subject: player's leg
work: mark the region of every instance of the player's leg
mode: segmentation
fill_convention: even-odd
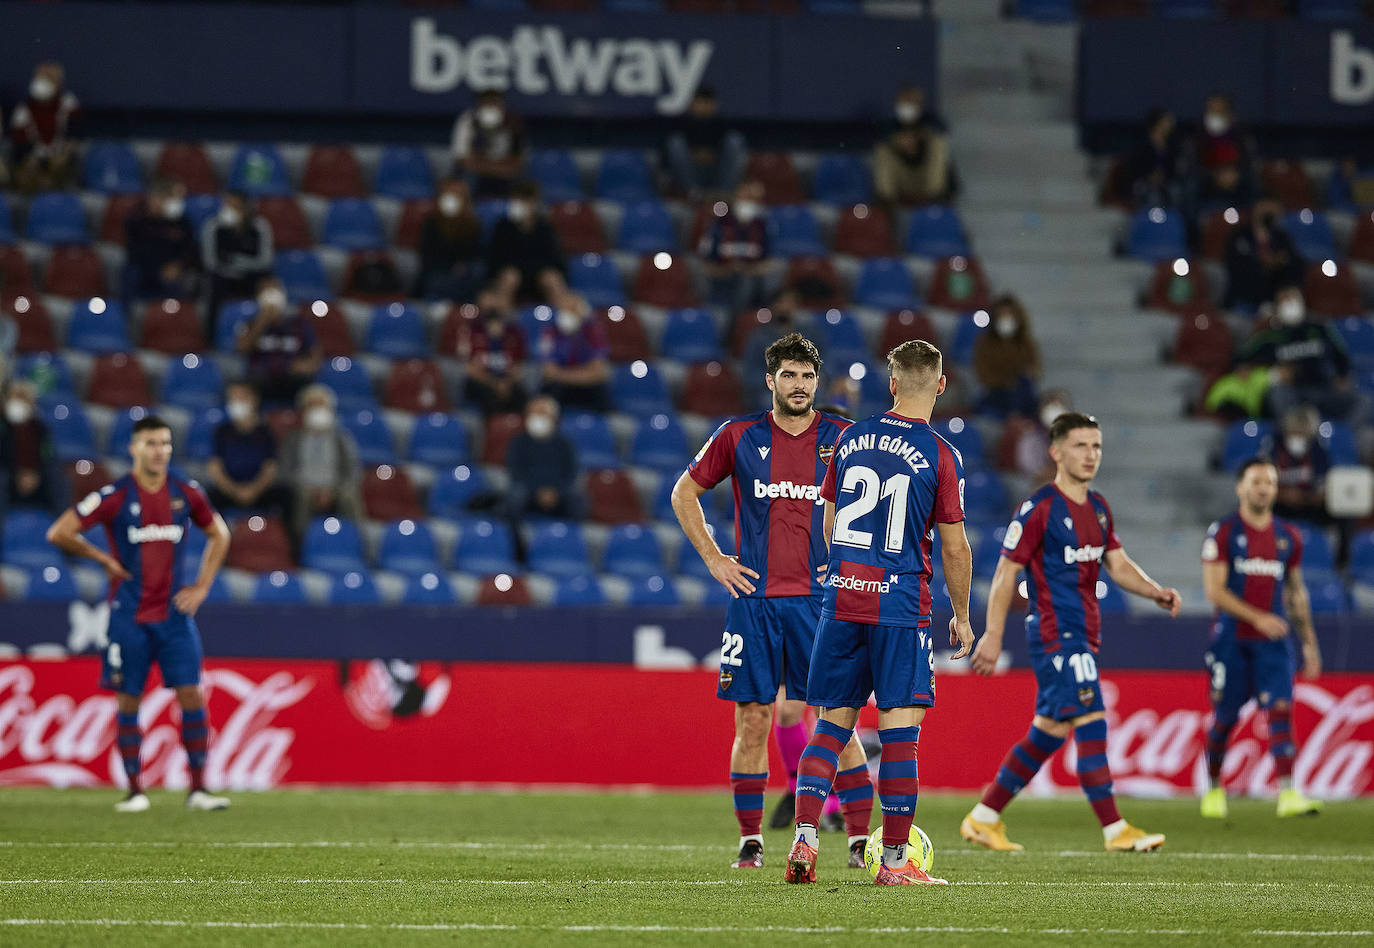
[[[778,597],[769,601],[771,617],[783,634],[784,687],[779,696],[789,699],[780,703],[776,729],[783,761],[789,767],[791,798],[784,798],[769,823],[772,829],[792,825],[795,819],[795,801],[796,777],[801,755],[807,744],[812,728],[805,719],[805,695],[816,631],[820,618],[820,598],[815,596]],[[841,831],[846,825],[841,813],[843,800],[836,785],[836,792],[826,797],[819,826],[822,831]],[[781,819],[784,809],[788,810],[785,824]],[[786,726],[795,720],[796,724],[785,732]],[[844,766],[855,766],[850,753],[850,763]]]
[[[1110,851],[1130,851],[1143,852],[1160,848],[1165,840],[1164,834],[1151,834],[1131,825],[1121,817],[1116,803],[1106,749],[1108,729],[1104,711],[1097,710],[1071,720],[1077,751],[1077,771],[1080,784],[1102,827],[1105,848]]]
[[[733,866],[737,868],[757,868],[762,866],[764,793],[768,778],[768,741],[772,725],[773,703],[778,692],[782,670],[780,635],[771,634],[767,620],[768,600],[739,598],[732,600],[728,607],[718,680],[718,697],[735,702],[735,735],[730,758],[730,776],[735,812],[739,829],[739,855]]]
[[[229,799],[212,795],[205,790],[204,774],[208,750],[209,719],[200,682],[203,657],[199,634],[193,620],[185,616],[174,615],[157,627],[159,642],[158,659],[165,683],[175,691],[181,715],[181,739],[187,755],[190,784],[186,805],[192,810],[221,810],[228,807]]]
[[[1213,714],[1206,738],[1206,754],[1208,773],[1208,787],[1199,806],[1203,818],[1224,819],[1228,814],[1228,806],[1222,773],[1228,741],[1238,719],[1240,709],[1250,695],[1248,662],[1236,647],[1235,640],[1228,636],[1214,641],[1205,656],[1209,677],[1209,698],[1213,708]]]
[[[772,715],[772,704],[740,701],[735,704],[735,735],[730,758],[730,775],[734,809],[740,833],[740,853],[734,868],[757,868],[762,866],[762,824],[765,790],[768,777],[768,739]]]
[[[870,828],[875,793],[866,753],[856,732],[839,756],[838,771],[834,780],[832,798],[837,800],[843,819],[850,854],[849,863],[850,868],[864,868],[864,852]]]
[[[1269,737],[1269,750],[1273,759],[1280,789],[1277,806],[1277,816],[1286,817],[1317,814],[1322,809],[1322,802],[1305,797],[1294,784],[1293,769],[1296,747],[1292,725],[1293,676],[1296,670],[1290,640],[1254,643],[1255,657],[1256,692],[1267,718]]]
[[[792,824],[795,808],[796,780],[798,763],[809,736],[805,718],[805,701],[787,699],[785,688],[779,688],[775,710],[774,730],[781,759],[788,772],[788,787],[770,815],[769,829],[783,829]]]
[[[107,635],[109,641],[102,658],[101,687],[116,692],[116,722],[117,744],[128,786],[127,796],[115,806],[117,812],[143,812],[150,807],[141,783],[141,755],[142,733],[138,717],[141,697],[151,663],[151,649],[147,630],[117,612],[111,615]]]

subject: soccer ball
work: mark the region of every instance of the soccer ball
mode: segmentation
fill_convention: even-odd
[[[930,839],[922,829],[913,823],[910,832],[907,856],[914,861],[923,871],[930,872],[933,866],[934,849]],[[881,826],[869,836],[864,852],[865,865],[871,875],[876,878],[882,862],[883,835]]]

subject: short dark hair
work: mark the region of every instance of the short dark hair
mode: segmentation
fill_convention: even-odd
[[[136,421],[131,430],[131,439],[135,437],[140,433],[146,431],[165,429],[170,431],[170,426],[165,420],[154,414],[148,414]]]
[[[1257,455],[1249,458],[1242,463],[1238,468],[1236,472],[1236,478],[1237,482],[1243,480],[1250,469],[1259,466],[1275,466],[1275,462],[1268,457]]]
[[[794,332],[780,338],[769,345],[765,351],[765,361],[767,372],[770,376],[775,375],[784,361],[792,361],[812,364],[819,375],[823,363],[819,351],[815,344],[800,333]]]
[[[1051,423],[1049,430],[1049,436],[1052,443],[1057,443],[1061,441],[1073,430],[1083,428],[1100,429],[1100,424],[1094,416],[1079,412],[1063,412]]]
[[[540,193],[540,189],[538,183],[530,179],[522,179],[514,182],[510,189],[510,194],[512,198],[527,199],[537,199]]]

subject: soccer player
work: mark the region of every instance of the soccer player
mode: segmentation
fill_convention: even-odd
[[[730,775],[741,842],[735,868],[761,868],[763,798],[768,776],[768,742],[774,702],[784,682],[786,698],[804,702],[826,561],[819,493],[837,439],[849,421],[813,409],[822,360],[813,342],[793,332],[770,345],[765,352],[767,386],[773,397],[773,409],[729,420],[714,433],[677,482],[672,493],[673,508],[681,526],[714,577],[731,593],[719,662],[718,697],[735,703],[735,736],[730,761]],[[843,747],[843,789],[838,791],[849,838],[852,865],[862,866],[873,796],[863,749],[856,738]],[[733,479],[739,557],[725,556],[710,535],[700,503],[701,495],[728,477]]]
[[[839,438],[821,492],[830,555],[823,604],[807,686],[808,700],[820,709],[820,719],[801,761],[794,842],[783,877],[790,883],[815,883],[818,845],[817,819],[840,766],[839,753],[850,744],[861,707],[873,696],[878,709],[881,758],[877,787],[882,809],[883,860],[875,879],[878,885],[937,885],[946,881],[931,877],[905,852],[917,802],[917,743],[925,709],[934,705],[930,581],[933,529],[940,530],[944,571],[954,613],[949,625],[950,645],[959,644],[955,659],[967,655],[974,641],[968,611],[972,556],[964,531],[962,458],[926,422],[946,384],[939,350],[927,342],[914,339],[893,349],[888,356],[893,409],[850,426]]]
[[[1073,732],[1077,747],[1077,770],[1080,784],[1101,824],[1106,850],[1149,851],[1164,845],[1164,835],[1145,833],[1119,817],[1106,752],[1107,724],[1095,656],[1099,648],[1101,625],[1096,589],[1101,564],[1120,588],[1153,601],[1173,617],[1178,614],[1182,601],[1176,589],[1159,587],[1126,553],[1114,531],[1112,514],[1102,494],[1089,488],[1102,460],[1102,439],[1099,424],[1093,416],[1068,411],[1050,425],[1050,455],[1056,465],[1056,478],[1025,501],[1008,527],[989,594],[986,629],[971,659],[975,671],[986,676],[993,672],[1002,647],[1006,617],[1022,568],[1027,569],[1029,609],[1025,629],[1038,691],[1029,734],[1009,751],[998,773],[960,827],[964,838],[996,850],[1022,850],[1022,845],[1009,841],[1000,813]]]
[[[1202,817],[1226,818],[1227,800],[1221,776],[1226,744],[1242,706],[1253,696],[1267,715],[1270,749],[1280,785],[1277,813],[1281,817],[1316,814],[1322,803],[1306,798],[1293,784],[1294,743],[1291,722],[1294,667],[1292,627],[1300,641],[1304,677],[1315,678],[1321,673],[1321,659],[1300,564],[1303,549],[1301,533],[1289,523],[1272,516],[1278,489],[1278,471],[1271,461],[1255,457],[1241,467],[1237,481],[1238,511],[1210,526],[1202,551],[1204,591],[1217,612],[1206,662],[1209,670],[1214,719],[1208,734],[1206,750],[1210,787],[1201,800]]]
[[[140,700],[152,662],[158,662],[164,683],[175,690],[181,710],[181,735],[188,757],[191,787],[185,806],[193,810],[222,810],[230,801],[205,791],[204,777],[209,725],[200,684],[202,647],[193,617],[206,597],[228,549],[230,531],[198,485],[168,474],[173,442],[168,424],[152,414],[134,423],[129,451],[133,461],[131,473],[91,494],[63,513],[49,529],[47,539],[67,553],[97,561],[111,580],[108,646],[104,654],[101,686],[117,693],[117,742],[129,784],[128,795],[114,807],[119,813],[142,812],[150,807],[140,783],[140,754],[142,735],[138,720]],[[178,549],[191,523],[207,533],[208,541],[195,582],[182,586]],[[95,524],[104,524],[112,553],[94,546],[81,533]]]

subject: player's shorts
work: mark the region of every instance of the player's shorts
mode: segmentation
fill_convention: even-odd
[[[727,610],[721,651],[717,696],[725,700],[771,704],[776,699],[780,684],[786,683],[786,698],[794,700],[807,700],[807,678],[821,602],[819,595],[769,598],[732,598]]]
[[[110,617],[107,646],[104,653],[101,681],[102,688],[137,697],[142,694],[153,663],[158,663],[165,686],[171,688],[199,684],[203,656],[200,636],[193,618],[171,611],[166,621],[155,623],[136,623],[129,613],[113,610]]]
[[[817,630],[807,689],[811,705],[824,708],[863,707],[873,695],[880,709],[912,706],[929,707],[934,705],[933,660],[928,622],[922,627],[871,625],[823,617]]]
[[[1218,718],[1233,720],[1247,700],[1253,696],[1264,709],[1281,700],[1291,702],[1296,665],[1291,636],[1278,640],[1239,640],[1233,635],[1223,635],[1212,642],[1205,657],[1210,676],[1210,697]]]
[[[1030,660],[1037,682],[1037,697],[1034,713],[1058,721],[1064,721],[1095,712],[1105,712],[1095,655],[1086,648],[1045,653],[1031,651]]]

